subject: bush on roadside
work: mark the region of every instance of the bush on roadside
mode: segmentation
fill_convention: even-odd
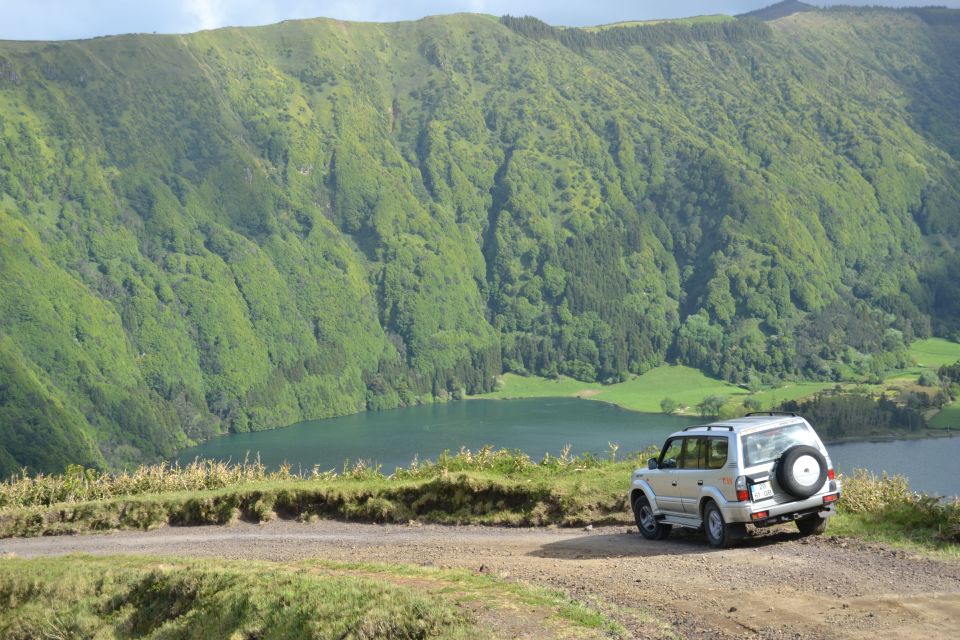
[[[842,478],[843,492],[839,507],[844,512],[857,515],[877,525],[894,526],[908,532],[933,531],[938,538],[952,542],[960,542],[960,500],[943,501],[939,498],[911,491],[907,479],[901,475],[890,476],[885,473],[879,477],[862,469],[856,469],[852,476]]]
[[[206,460],[196,460],[183,467],[165,463],[141,466],[130,472],[110,473],[71,464],[63,474],[38,474],[31,477],[26,471],[0,483],[0,508],[80,502],[116,497],[180,491],[198,491],[218,489],[242,483],[295,478],[288,465],[271,472],[257,459],[234,463]]]

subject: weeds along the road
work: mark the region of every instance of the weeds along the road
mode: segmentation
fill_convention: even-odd
[[[656,450],[620,456],[614,444],[606,456],[548,456],[536,462],[523,453],[486,447],[474,452],[464,449],[455,454],[444,453],[435,461],[417,462],[388,476],[377,467],[361,462],[337,472],[314,469],[304,473],[285,467],[273,472],[257,461],[232,464],[200,460],[184,467],[164,465],[144,466],[130,473],[110,474],[73,466],[63,475],[20,476],[0,484],[0,537],[24,536],[118,529],[148,529],[166,525],[227,524],[240,519],[259,523],[277,517],[291,519],[333,518],[377,522],[472,523],[498,525],[562,525],[633,523],[626,497],[631,472]],[[859,469],[845,479],[839,515],[830,523],[832,532],[960,554],[960,504],[911,492],[904,477],[875,477]]]

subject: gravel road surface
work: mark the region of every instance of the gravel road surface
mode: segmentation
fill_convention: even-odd
[[[465,526],[374,525],[326,521],[307,523],[276,521],[259,525],[243,524],[227,527],[170,527],[148,532],[118,532],[109,534],[0,540],[0,556],[37,557],[79,553],[103,555],[204,556],[284,562],[312,558],[340,561],[405,563],[443,567],[459,567],[562,590],[597,607],[626,626],[637,638],[868,638],[878,640],[960,637],[960,562],[942,562],[851,539],[829,537],[802,539],[786,528],[746,539],[739,547],[728,550],[711,550],[700,535],[674,533],[667,541],[651,542],[623,526],[586,529],[524,529]]]

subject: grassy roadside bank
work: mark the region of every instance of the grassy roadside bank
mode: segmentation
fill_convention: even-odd
[[[207,462],[184,468],[147,467],[136,473],[114,476],[74,470],[73,475],[24,478],[0,484],[0,537],[50,535],[121,529],[149,529],[169,525],[229,524],[238,520],[261,522],[277,518],[307,521],[317,518],[396,523],[415,521],[450,524],[465,523],[517,526],[608,524],[632,524],[633,518],[626,497],[631,470],[643,464],[650,451],[619,458],[613,450],[608,459],[561,456],[535,462],[523,454],[486,448],[476,452],[465,451],[385,476],[377,470],[358,466],[344,474],[318,474],[308,477],[294,476],[287,469],[269,473],[262,465],[231,466]],[[960,555],[960,502],[947,503],[911,492],[904,477],[877,478],[859,470],[844,479],[844,496],[831,528],[835,532]]]
[[[165,525],[226,524],[241,519],[258,523],[277,517],[288,519],[336,518],[361,521],[405,523],[411,520],[442,523],[471,523],[513,525],[571,525],[632,522],[624,494],[629,473],[639,464],[643,455],[612,461],[592,457],[550,456],[536,463],[524,454],[486,448],[476,452],[466,451],[400,470],[391,477],[359,464],[344,474],[327,473],[297,476],[284,469],[272,473],[258,463],[234,466],[205,461],[183,468],[145,467],[134,473],[115,476],[77,469],[65,475],[20,479],[0,484],[0,537],[44,535],[131,528],[147,529]]]
[[[174,561],[139,557],[105,557],[70,556],[65,559],[0,559],[0,637],[11,640],[31,638],[118,637],[168,638],[172,637],[303,638],[496,638],[505,621],[522,620],[527,636],[580,638],[621,637],[625,630],[596,611],[557,592],[473,574],[464,570],[446,570],[399,565],[365,565],[311,561],[289,564],[262,562],[231,562],[207,560]]]

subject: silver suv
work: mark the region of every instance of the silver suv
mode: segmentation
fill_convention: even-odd
[[[640,533],[648,539],[664,539],[673,526],[703,529],[710,544],[715,547],[728,547],[746,534],[746,524],[763,527],[778,523],[794,521],[802,535],[821,534],[840,496],[840,487],[827,451],[817,434],[806,420],[792,413],[756,412],[741,418],[686,428],[668,437],[658,458],[650,458],[647,469],[636,469],[633,474],[630,501]]]

